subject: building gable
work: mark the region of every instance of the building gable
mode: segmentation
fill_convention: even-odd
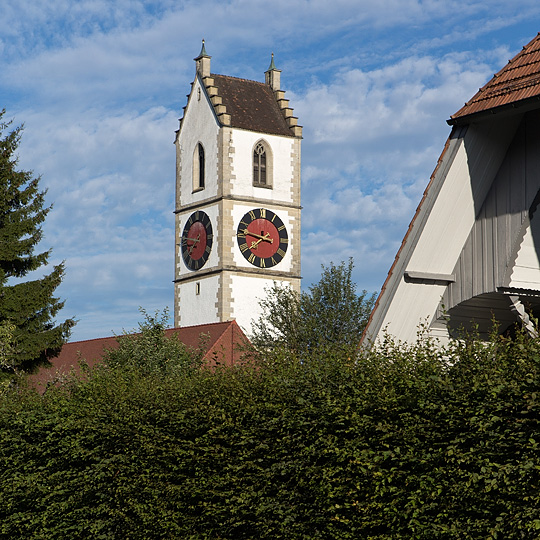
[[[535,59],[538,42],[537,37],[505,68],[449,121],[454,127],[437,166],[382,289],[364,335],[363,342],[377,341],[385,331],[399,339],[410,342],[416,339],[419,325],[427,323],[432,335],[447,339],[459,326],[472,327],[480,322],[481,332],[488,333],[494,317],[500,321],[503,329],[514,324],[527,324],[523,305],[539,310],[540,271],[536,246],[540,246],[539,229],[534,218],[540,186],[540,103],[526,100],[519,92],[521,85],[529,84],[529,96],[540,92],[540,78],[529,77],[540,65]],[[486,100],[486,89],[496,89],[502,76],[513,81],[504,97],[504,103]],[[494,108],[510,105],[514,101],[524,105],[499,114],[479,114]]]

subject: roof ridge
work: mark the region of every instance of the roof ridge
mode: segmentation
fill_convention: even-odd
[[[229,79],[233,79],[245,82],[257,84],[262,86],[267,87],[271,90],[271,89],[265,82],[257,81],[250,79],[246,79],[244,78],[227,75],[217,74],[213,74],[213,72],[210,76],[210,78],[217,77],[221,77]]]

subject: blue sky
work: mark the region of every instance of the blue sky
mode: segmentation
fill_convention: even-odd
[[[194,62],[204,37],[214,72],[262,81],[273,51],[283,86],[304,130],[302,153],[302,271],[304,287],[320,278],[320,265],[355,257],[355,279],[360,290],[379,291],[450,131],[445,121],[540,30],[540,5],[537,0],[521,0],[519,7],[505,0],[458,1],[446,0],[276,0],[272,2],[255,0],[39,0],[5,0],[0,5],[0,106],[15,123],[26,125],[18,155],[21,168],[35,171],[54,206],[45,222],[43,248],[53,247],[51,262],[65,261],[66,276],[57,293],[67,301],[62,315],[79,319],[72,340],[100,337],[135,327],[140,319],[139,305],[151,312],[173,306],[174,193],[175,171],[174,135],[194,74]]]

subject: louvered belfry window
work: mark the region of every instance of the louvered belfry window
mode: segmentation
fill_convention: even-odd
[[[255,147],[253,155],[253,183],[256,185],[267,185],[267,175],[266,152],[265,148],[262,143],[258,143]]]

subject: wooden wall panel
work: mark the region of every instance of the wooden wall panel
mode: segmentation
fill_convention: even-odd
[[[474,297],[497,291],[498,287],[508,286],[509,276],[515,263],[517,254],[524,239],[529,218],[529,210],[540,189],[540,113],[535,111],[525,115],[520,125],[489,191],[478,213],[477,217],[454,270],[456,281],[448,286],[441,302],[449,309]],[[531,265],[534,258],[538,259],[535,245],[525,247],[519,263],[523,268],[518,281],[530,284],[532,288],[540,288],[540,282],[536,283],[529,281],[538,279],[540,272],[533,271]],[[535,244],[540,247],[540,236]]]

